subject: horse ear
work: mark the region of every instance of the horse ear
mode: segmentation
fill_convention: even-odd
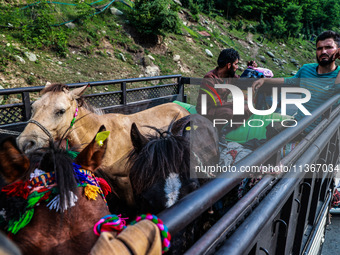
[[[28,169],[30,164],[29,160],[19,149],[14,138],[13,137],[9,137],[1,142],[0,147],[0,172],[4,180],[7,184],[11,183],[17,180],[25,174]]]
[[[78,88],[76,88],[70,91],[70,95],[73,96],[71,97],[76,99],[78,98],[84,93],[88,86],[86,85]]]
[[[141,134],[135,123],[132,123],[130,135],[131,137],[132,143],[135,149],[139,151],[147,144],[148,140],[146,137]]]
[[[84,168],[91,171],[95,171],[101,164],[103,158],[106,151],[108,139],[107,138],[109,131],[106,131],[106,129],[104,125],[102,125],[97,133],[97,135],[93,138],[92,142],[85,147],[79,154],[75,159],[75,163],[80,165]],[[106,138],[100,138],[104,136]]]

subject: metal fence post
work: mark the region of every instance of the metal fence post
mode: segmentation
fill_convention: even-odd
[[[23,107],[24,105],[23,114],[23,119],[24,121],[28,121],[30,119],[31,115],[31,106],[29,92],[23,92],[22,95]]]
[[[177,79],[178,85],[178,101],[184,102],[185,101],[184,92],[184,84],[182,82],[182,77],[178,77]]]
[[[122,82],[121,85],[122,96],[121,103],[122,105],[126,105],[127,103],[127,97],[126,99],[127,95],[126,86],[126,82]]]

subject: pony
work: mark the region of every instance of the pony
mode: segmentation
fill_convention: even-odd
[[[7,185],[2,188],[0,195],[1,224],[7,231],[12,239],[24,254],[88,254],[98,238],[93,231],[93,226],[101,217],[110,214],[103,193],[109,191],[108,184],[102,179],[95,178],[93,173],[99,166],[107,149],[107,140],[97,138],[104,133],[100,133],[79,153],[74,163],[68,151],[59,147],[60,143],[49,142],[49,146],[33,150],[27,157],[19,149],[14,138],[10,137],[0,143],[0,172]],[[104,131],[105,127],[101,127],[98,131]],[[101,189],[100,183],[105,189]]]
[[[160,130],[154,127],[150,127],[156,132],[154,134],[144,135],[140,132],[136,124],[133,123],[131,129],[131,139],[134,147],[129,155],[127,163],[130,170],[130,176],[136,200],[137,211],[146,211],[156,214],[173,205],[180,199],[191,192],[197,189],[212,177],[205,174],[197,174],[195,171],[196,166],[206,166],[211,165],[215,166],[219,160],[219,141],[217,131],[208,119],[198,114],[194,114],[183,117],[177,120],[173,119],[169,125],[167,130]],[[172,248],[169,249],[170,254],[182,254],[195,242],[202,232],[204,222],[200,218],[193,223],[189,224],[186,228],[175,235],[172,239]]]
[[[130,170],[130,177],[133,187],[135,196],[139,203],[136,207],[142,211],[147,211],[153,213],[158,213],[174,204],[181,198],[199,187],[211,177],[204,174],[198,175],[195,171],[195,166],[208,165],[217,165],[219,158],[218,135],[216,130],[208,119],[198,114],[186,116],[175,121],[175,117],[171,122],[166,131],[160,130],[155,127],[149,127],[155,130],[155,134],[143,135],[139,130],[135,123],[132,124],[131,131],[131,140],[134,147],[128,157],[127,165]]]
[[[71,129],[66,138],[71,146],[88,144],[92,139],[99,127],[103,125],[111,132],[108,143],[108,149],[103,160],[101,168],[111,181],[116,188],[118,195],[130,205],[134,205],[134,201],[131,184],[129,177],[129,172],[126,166],[126,157],[131,149],[133,148],[130,137],[130,131],[133,121],[139,125],[152,125],[158,128],[166,127],[171,120],[176,116],[180,118],[190,114],[184,108],[174,103],[169,103],[160,105],[137,113],[128,115],[118,114],[101,114],[92,107],[84,103],[81,96],[85,91],[88,86],[85,86],[71,90],[65,84],[53,84],[43,89],[41,98],[35,101],[32,105],[32,116],[24,130],[18,138],[17,141],[19,148],[26,153],[39,147],[46,145],[49,135],[55,139],[60,139],[67,129]],[[144,128],[142,133],[147,133],[150,129]],[[44,129],[40,128],[43,125]]]

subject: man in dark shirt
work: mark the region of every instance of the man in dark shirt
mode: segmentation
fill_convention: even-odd
[[[236,73],[237,68],[238,70],[239,55],[237,51],[231,48],[229,49],[225,49],[220,52],[217,62],[218,66],[214,69],[208,72],[204,77],[204,79],[200,88],[196,106],[197,112],[201,115],[202,107],[202,94],[210,94],[207,97],[207,113],[206,117],[211,120],[216,119],[231,119],[235,122],[241,122],[245,119],[248,119],[251,114],[247,106],[245,106],[245,115],[233,115],[233,103],[227,101],[228,96],[231,92],[227,89],[214,87],[215,84],[221,84],[226,83],[226,80],[232,84],[232,79],[227,78],[240,78]]]

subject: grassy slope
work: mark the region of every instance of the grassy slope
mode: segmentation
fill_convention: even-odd
[[[6,88],[11,87],[36,86],[44,85],[48,82],[56,82],[71,83],[137,77],[144,73],[145,63],[150,64],[151,60],[146,55],[151,54],[155,59],[153,63],[159,66],[162,75],[182,73],[184,76],[201,77],[208,71],[215,67],[218,54],[222,48],[233,47],[239,51],[241,56],[241,66],[251,59],[256,59],[259,65],[273,70],[275,77],[290,76],[291,72],[298,70],[296,66],[290,62],[290,57],[294,58],[301,64],[314,61],[315,48],[313,44],[308,41],[291,39],[286,42],[271,41],[256,33],[245,32],[251,23],[243,20],[243,28],[238,27],[238,20],[226,20],[218,16],[213,19],[210,17],[201,15],[199,22],[194,22],[189,12],[181,11],[180,16],[183,21],[182,34],[170,34],[164,39],[153,45],[140,43],[141,38],[136,35],[124,16],[113,16],[108,12],[94,19],[84,27],[80,25],[70,31],[69,52],[65,58],[59,58],[52,52],[47,50],[33,51],[38,57],[38,61],[30,62],[22,53],[28,50],[17,42],[9,31],[3,30],[0,36],[2,45],[10,44],[11,51],[25,58],[26,64],[11,60],[4,72],[0,72],[0,85]],[[269,50],[274,53],[276,57],[287,62],[282,68],[275,64],[265,52]],[[211,37],[203,37],[197,32],[204,30],[211,34]],[[181,56],[178,63],[173,61],[173,56],[177,54]],[[209,49],[213,54],[212,58],[206,55],[205,49]],[[260,62],[259,55],[266,56],[266,63]],[[123,53],[126,59],[125,63],[118,54]],[[261,42],[262,48],[256,44]],[[249,44],[250,39],[255,44]]]

